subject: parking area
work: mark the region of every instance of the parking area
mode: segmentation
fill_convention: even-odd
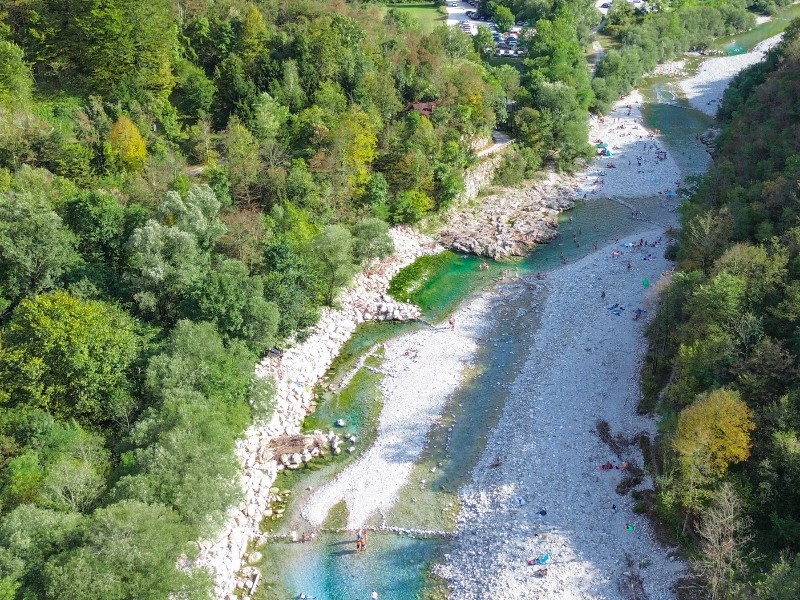
[[[615,0],[600,0],[596,0],[596,6],[599,11],[605,16],[608,12],[612,5]],[[616,0],[618,2],[627,2],[634,8],[638,9],[643,8],[648,11],[648,6],[644,0]]]
[[[448,15],[447,24],[449,26],[460,26],[461,23],[466,23],[471,24],[472,22],[466,14],[467,11],[472,11],[476,10],[477,2],[475,7],[466,2],[458,1],[447,1],[447,8]]]
[[[521,26],[516,26],[506,33],[500,33],[490,19],[479,14],[478,9],[479,4],[477,0],[466,2],[462,1],[448,0],[446,8],[448,12],[447,25],[452,26],[457,26],[467,33],[473,36],[477,34],[479,25],[490,28],[496,48],[494,53],[498,56],[504,56],[514,58],[521,58],[528,52],[521,47],[519,38],[521,31]]]

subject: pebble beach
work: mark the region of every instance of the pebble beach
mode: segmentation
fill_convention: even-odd
[[[449,397],[461,382],[464,370],[472,361],[487,321],[488,297],[482,296],[461,307],[454,316],[456,326],[451,329],[448,322],[391,340],[384,345],[386,359],[381,369],[385,374],[382,385],[384,404],[379,422],[376,442],[356,461],[330,482],[315,492],[304,507],[302,514],[313,527],[321,525],[331,508],[341,501],[346,503],[348,510],[348,529],[362,528],[374,514],[391,509],[399,492],[408,481],[415,463],[424,448],[430,424],[436,420]]]
[[[599,156],[580,178],[580,188],[576,190],[576,196],[584,195],[587,199],[603,197],[625,199],[663,195],[672,196],[680,186],[681,174],[679,166],[660,141],[658,132],[644,127],[641,110],[643,98],[640,92],[635,91],[616,103],[608,115],[599,117],[593,116],[590,122],[590,140],[599,152],[608,150],[609,156]],[[597,147],[598,144],[606,144],[605,148]]]
[[[641,431],[652,433],[652,422],[635,415],[639,397],[638,378],[645,347],[643,334],[646,318],[633,319],[638,308],[652,312],[652,291],[642,281],[657,282],[670,265],[663,257],[663,229],[653,229],[613,244],[551,274],[546,281],[548,296],[541,310],[541,326],[530,341],[530,356],[513,387],[502,417],[473,476],[473,483],[461,491],[462,509],[456,539],[444,562],[436,571],[450,583],[452,597],[462,599],[560,598],[564,599],[627,598],[619,586],[640,578],[649,599],[673,598],[670,586],[684,569],[655,538],[647,519],[635,514],[631,497],[614,491],[621,479],[628,476],[628,469],[601,469],[602,465],[643,464],[635,443],[618,455],[599,438],[596,428],[598,420],[607,420],[614,435],[620,433],[630,440]],[[642,239],[653,246],[637,246]]]

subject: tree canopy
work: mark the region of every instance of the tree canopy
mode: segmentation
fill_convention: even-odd
[[[800,498],[797,487],[800,462],[800,394],[798,390],[798,281],[800,271],[797,217],[798,144],[793,127],[800,68],[800,22],[796,21],[786,30],[783,42],[767,54],[765,60],[738,75],[726,93],[719,115],[724,126],[714,163],[682,210],[682,228],[676,254],[680,269],[665,294],[651,330],[645,389],[651,394],[666,385],[659,409],[665,416],[662,425],[669,443],[661,442],[665,466],[672,471],[660,481],[655,509],[680,532],[694,523],[705,542],[698,563],[707,579],[711,593],[721,597],[735,589],[762,598],[790,597],[798,579],[797,554],[800,549]],[[752,566],[746,536],[730,523],[753,521],[754,546],[775,564],[771,572],[755,582],[748,576]],[[718,520],[721,499],[741,513],[741,518]],[[708,522],[725,526],[708,528]]]

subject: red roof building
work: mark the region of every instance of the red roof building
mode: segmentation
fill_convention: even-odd
[[[406,111],[415,110],[420,114],[424,116],[430,117],[434,109],[438,106],[438,102],[432,101],[434,102],[410,102],[405,108]]]

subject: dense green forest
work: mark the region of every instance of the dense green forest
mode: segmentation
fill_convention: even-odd
[[[681,235],[677,253],[680,268],[663,294],[661,308],[649,331],[651,344],[647,368],[646,397],[653,404],[660,384],[668,382],[661,402],[660,473],[654,509],[678,536],[688,536],[695,548],[699,572],[707,579],[714,598],[757,598],[780,600],[800,597],[800,385],[798,363],[800,340],[800,130],[796,107],[800,106],[800,20],[792,22],[781,45],[770,52],[765,60],[739,75],[727,91],[719,115],[725,124],[714,165],[683,207]]]
[[[414,222],[452,202],[463,187],[462,172],[472,163],[471,142],[508,119],[507,105],[523,85],[517,68],[488,65],[470,36],[444,27],[423,35],[406,15],[367,6],[315,1],[240,1],[6,0],[0,2],[0,321],[0,598],[124,598],[207,597],[209,576],[175,567],[192,559],[195,539],[211,534],[238,493],[234,441],[254,419],[270,414],[269,383],[253,380],[253,364],[270,347],[309,328],[357,268],[392,251],[388,224]],[[562,109],[563,85],[547,80],[536,85],[553,93],[538,108],[550,127],[528,150],[531,165],[557,159],[565,166],[587,152],[584,114],[589,105]],[[410,101],[436,101],[430,118],[405,107]],[[588,82],[578,45],[571,60]],[[563,144],[567,128],[576,132],[573,142]]]
[[[500,125],[519,140],[505,168],[519,179],[546,164],[569,170],[591,155],[586,118],[590,110],[602,110],[660,59],[752,23],[742,1],[677,2],[654,13],[620,11],[607,26],[620,43],[590,78],[584,52],[600,16],[591,1],[540,0],[486,4],[486,11],[504,7],[535,25],[523,40],[529,56],[515,65],[490,62],[491,38],[442,27],[424,35],[410,16],[367,3],[313,0],[0,0],[0,599],[37,599],[207,597],[208,576],[175,567],[192,559],[195,539],[212,533],[238,493],[234,441],[254,419],[270,415],[270,384],[253,380],[253,365],[268,349],[306,331],[359,267],[393,251],[387,228],[394,223],[412,223],[451,205],[463,188],[462,172],[473,163],[472,142]],[[436,102],[430,118],[406,107],[412,100]]]

